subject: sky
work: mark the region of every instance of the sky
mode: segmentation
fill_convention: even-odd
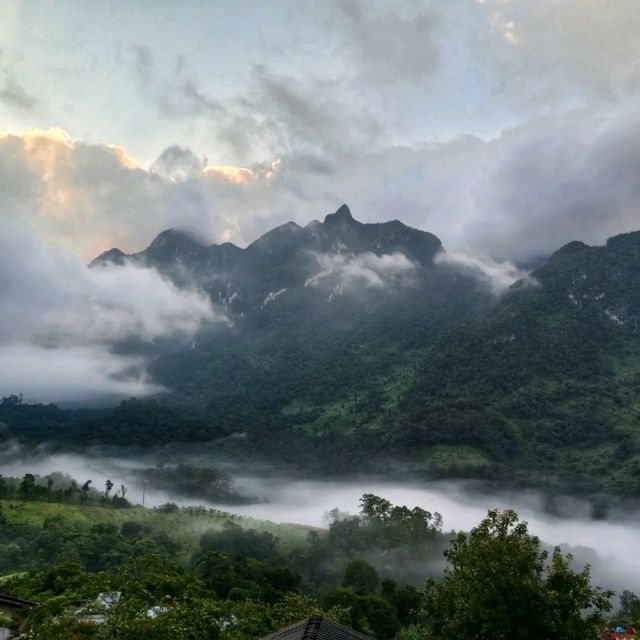
[[[84,2],[77,1],[3,0],[0,4],[0,232],[0,300],[10,312],[0,327],[0,363],[22,358],[15,345],[27,345],[34,363],[42,356],[43,334],[64,342],[69,313],[90,295],[97,310],[113,309],[113,284],[86,275],[85,263],[113,245],[129,252],[143,249],[161,230],[171,227],[189,230],[208,242],[232,241],[243,247],[274,226],[292,220],[304,224],[348,203],[356,220],[371,222],[395,219],[436,234],[450,253],[470,262],[491,260],[522,265],[575,239],[602,244],[611,235],[639,228],[640,156],[640,8],[637,0],[357,0],[253,1],[155,0]],[[193,333],[201,322],[224,321],[196,292],[186,293],[159,279],[154,309],[174,309],[153,325],[132,294],[119,308],[120,337],[135,334],[150,339],[174,332]],[[74,322],[73,361],[101,362],[102,381],[113,380],[113,371],[132,371],[132,385],[151,385],[135,362],[114,363],[108,347],[80,320]],[[54,291],[70,303],[43,307]],[[140,288],[153,275],[127,274]],[[188,324],[179,311],[185,303],[193,311]],[[34,317],[47,317],[46,325],[31,329]],[[21,283],[30,283],[32,297],[27,301]]]

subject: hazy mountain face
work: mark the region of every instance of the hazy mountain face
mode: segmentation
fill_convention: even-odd
[[[294,459],[312,441],[340,467],[349,468],[360,461],[393,457],[437,475],[464,475],[538,482],[541,467],[550,483],[559,478],[573,489],[636,494],[634,467],[639,463],[638,412],[634,400],[640,368],[639,318],[640,232],[616,236],[600,248],[570,242],[531,274],[509,266],[445,252],[436,236],[397,223],[360,224],[344,205],[336,213],[302,227],[289,222],[267,233],[244,250],[229,244],[208,247],[177,231],[165,231],[144,251],[130,257],[113,250],[93,262],[136,263],[154,267],[181,287],[203,288],[229,322],[202,329],[192,342],[158,341],[146,349],[153,378],[172,391],[166,401],[198,409],[217,432],[244,434],[230,449]]]
[[[335,296],[367,289],[390,290],[396,285],[408,286],[416,274],[421,280],[422,270],[434,270],[433,259],[442,249],[440,240],[431,234],[407,227],[398,220],[381,224],[363,224],[354,220],[347,206],[343,205],[336,213],[329,214],[322,223],[315,220],[303,227],[291,222],[275,228],[258,239],[243,250],[230,243],[206,246],[187,234],[171,229],[164,231],[142,252],[128,256],[116,249],[106,252],[92,262],[92,266],[110,263],[121,264],[128,261],[153,267],[179,284],[204,288],[215,302],[221,303],[233,318],[244,312],[263,307],[281,297],[282,301],[291,295],[283,295],[292,289],[303,288],[321,290],[332,289]]]
[[[218,309],[227,315],[230,325],[202,331],[189,345],[163,344],[151,369],[155,379],[174,391],[174,399],[206,406],[210,411],[241,412],[255,405],[258,393],[261,420],[275,421],[288,404],[306,402],[309,397],[334,392],[338,400],[366,380],[390,375],[395,367],[412,366],[415,356],[429,344],[438,330],[491,307],[497,300],[483,281],[458,266],[433,261],[444,250],[438,238],[395,221],[379,224],[362,224],[353,218],[346,204],[321,222],[312,221],[303,228],[291,222],[275,228],[242,250],[231,244],[206,246],[176,230],[163,231],[146,250],[128,257],[114,249],[98,257],[91,265],[135,263],[154,268],[180,286],[204,289]]]

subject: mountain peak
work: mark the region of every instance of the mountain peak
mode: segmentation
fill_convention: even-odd
[[[199,242],[190,234],[184,231],[172,228],[169,228],[158,234],[148,247],[148,249],[158,249],[170,246],[193,247],[202,247],[203,245]]]
[[[549,258],[548,262],[553,262],[568,256],[590,250],[590,246],[581,241],[577,241],[572,241],[564,245],[559,249],[554,252]]]
[[[102,266],[113,264],[123,266],[128,256],[118,248],[113,248],[104,252],[99,255],[89,263],[89,267]]]
[[[355,222],[349,208],[345,203],[339,207],[335,213],[329,214],[325,217],[324,224],[332,224],[340,222]]]

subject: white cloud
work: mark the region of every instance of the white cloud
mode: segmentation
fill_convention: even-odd
[[[401,253],[386,254],[379,256],[371,252],[367,252],[359,254],[328,254],[312,253],[320,270],[306,280],[305,286],[314,286],[327,285],[333,287],[336,294],[346,289],[353,290],[361,287],[368,288],[384,288],[399,281],[411,273],[418,266]]]
[[[129,356],[115,355],[103,346],[81,346],[47,347],[30,343],[0,344],[0,395],[23,392],[25,401],[51,402],[76,401],[89,398],[94,399],[129,396],[142,396],[162,391],[162,387],[152,382],[145,370],[144,359]]]
[[[77,142],[58,131],[0,137],[0,210],[5,218],[22,218],[38,228],[38,232],[89,258],[114,245],[128,252],[142,249],[159,231],[171,227],[188,229],[209,242],[230,241],[244,245],[276,225],[293,219],[302,225],[347,201],[359,221],[375,222],[398,218],[410,225],[436,233],[449,250],[516,262],[551,252],[572,239],[599,244],[612,235],[637,228],[640,217],[636,195],[640,186],[640,121],[633,111],[606,118],[583,112],[567,116],[542,118],[504,132],[499,138],[486,142],[470,135],[442,143],[380,148],[365,152],[340,151],[328,156],[291,151],[277,161],[242,168],[201,160],[189,149],[170,147],[150,170],[139,167],[123,149]]]
[[[640,63],[638,37],[640,30],[640,13],[637,0],[561,0],[537,0],[529,2],[520,2],[505,0],[487,0],[478,3],[485,14],[488,26],[487,33],[501,91],[507,93],[522,105],[528,104],[539,110],[550,111],[561,106],[578,106],[620,101],[632,96],[637,96],[640,89]]]
[[[0,298],[3,310],[0,333],[0,395],[23,392],[28,399],[49,400],[116,394],[143,395],[160,389],[146,375],[144,358],[122,355],[115,349],[122,340],[132,339],[150,342],[160,338],[193,336],[205,323],[224,322],[225,317],[213,309],[206,295],[196,291],[178,289],[154,270],[134,266],[89,268],[77,257],[52,246],[38,238],[27,226],[16,221],[0,220]]]
[[[377,6],[373,3],[360,0],[334,0],[330,2],[319,3],[318,10],[327,12],[325,35],[332,32],[337,35],[342,50],[350,61],[356,78],[375,85],[407,82],[416,83],[433,73],[439,60],[439,52],[432,38],[440,19],[433,3],[417,2],[396,2],[391,5]]]
[[[535,281],[528,272],[523,270],[508,262],[497,262],[488,257],[467,255],[466,254],[441,252],[434,259],[434,263],[442,265],[448,265],[465,271],[487,285],[495,296],[499,296],[506,292],[513,284],[519,281],[529,285],[534,285]]]

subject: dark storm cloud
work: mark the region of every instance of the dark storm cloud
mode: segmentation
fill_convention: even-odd
[[[640,120],[635,112],[610,120],[586,116],[577,116],[537,122],[514,130],[487,146],[484,174],[477,175],[473,191],[468,196],[473,198],[472,214],[466,216],[464,233],[468,242],[485,249],[493,255],[524,259],[538,253],[548,252],[573,239],[601,244],[608,236],[640,228]]]

